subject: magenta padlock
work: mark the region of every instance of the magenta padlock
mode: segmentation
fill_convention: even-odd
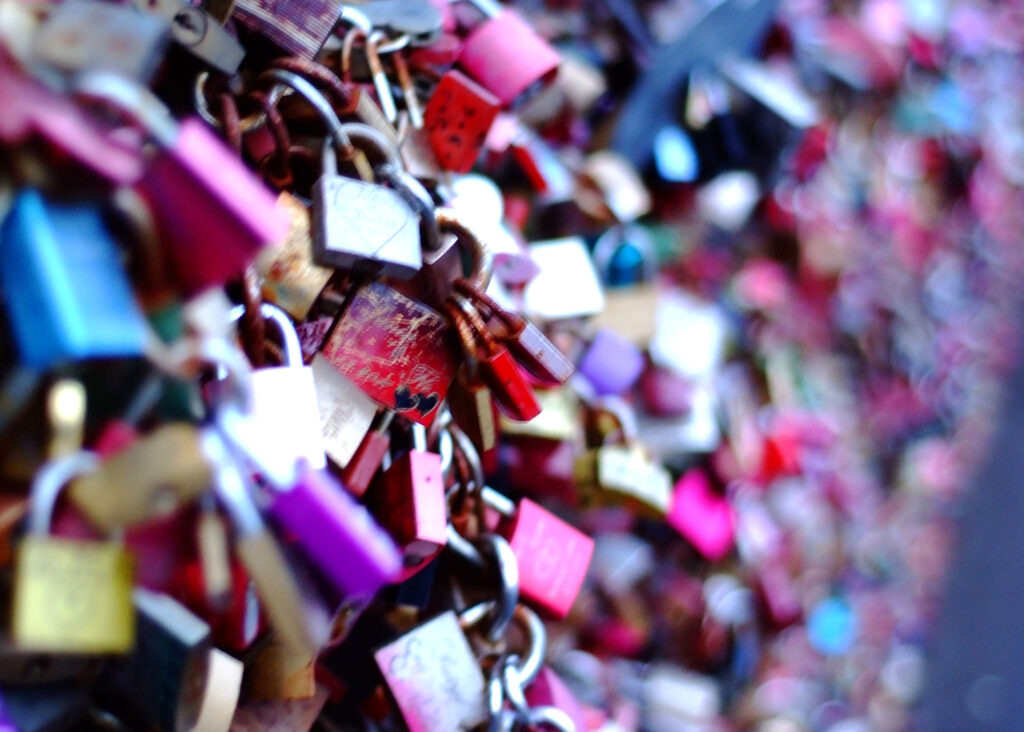
[[[484,501],[502,515],[497,532],[507,540],[517,560],[521,596],[556,618],[564,618],[568,613],[584,582],[594,549],[593,540],[530,499],[524,498],[516,505],[504,496],[489,488],[484,488]]]
[[[665,520],[694,546],[699,552],[712,561],[721,560],[728,554],[734,543],[735,533],[733,512],[727,498],[714,492],[706,475],[698,469],[692,469],[684,474],[675,485],[671,504]]]
[[[561,60],[557,51],[536,33],[534,29],[514,12],[491,0],[470,0],[472,5],[483,13],[486,19],[472,29],[464,42],[459,64],[484,87],[494,94],[503,105],[509,105],[536,84],[549,82],[555,77]]]
[[[553,707],[562,711],[572,720],[577,732],[584,732],[591,728],[587,725],[583,708],[579,701],[561,678],[549,666],[543,666],[532,683],[525,691],[525,699],[530,707]]]
[[[367,509],[352,498],[342,485],[325,472],[303,466],[293,487],[288,490],[274,492],[269,512],[274,521],[297,540],[302,551],[338,591],[349,597],[371,595],[384,584],[395,580],[401,568],[401,555],[390,538],[375,522]]]
[[[447,543],[447,508],[441,455],[427,451],[425,427],[413,425],[414,447],[396,460],[367,494],[366,503],[401,548],[404,555],[405,570],[400,579],[407,579],[424,567]]]
[[[643,372],[646,364],[644,354],[633,344],[610,329],[599,329],[577,365],[577,371],[587,379],[598,395],[622,394],[632,388]]]
[[[160,147],[136,187],[151,209],[177,281],[187,292],[194,293],[241,275],[245,267],[263,247],[284,241],[289,227],[288,213],[277,206],[274,195],[199,118],[190,118],[178,125],[160,100],[147,89],[114,74],[102,72],[90,72],[79,77],[75,86],[77,92],[112,106],[143,126]]]

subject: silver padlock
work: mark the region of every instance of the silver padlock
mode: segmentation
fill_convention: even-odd
[[[202,8],[182,0],[134,0],[134,4],[141,10],[153,13],[169,22],[173,39],[195,56],[223,73],[232,74],[236,72],[246,52],[244,47],[218,23],[216,19]]]
[[[313,243],[314,259],[319,265],[359,270],[373,275],[409,279],[419,271],[422,265],[420,218],[410,205],[408,197],[395,188],[338,175],[334,142],[337,138],[333,136],[325,142],[323,154],[323,172],[313,189],[314,216],[313,225]],[[341,126],[354,143],[370,142],[392,167],[401,170],[401,165],[397,150],[378,133],[366,125],[352,123]]]

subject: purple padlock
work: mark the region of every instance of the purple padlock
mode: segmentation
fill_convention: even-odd
[[[507,106],[536,84],[550,81],[555,77],[561,60],[557,51],[536,33],[532,27],[516,14],[492,0],[471,0],[472,5],[482,12],[487,18],[474,28],[465,40],[458,63],[484,87],[496,96],[503,106]]]
[[[610,329],[602,329],[597,332],[577,365],[577,372],[583,375],[592,386],[597,394],[602,396],[624,393],[633,387],[645,369],[645,358],[643,352],[630,342]]]
[[[286,491],[275,491],[269,512],[274,521],[296,539],[302,551],[338,591],[349,597],[371,596],[384,584],[395,580],[402,566],[402,556],[389,536],[373,519],[365,507],[353,499],[343,487],[327,473],[302,465],[293,488]]]

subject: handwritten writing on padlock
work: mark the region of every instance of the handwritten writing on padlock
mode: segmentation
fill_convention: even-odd
[[[355,383],[366,394],[386,407],[414,421],[427,425],[432,422],[447,392],[458,366],[454,345],[447,321],[437,312],[381,283],[372,283],[356,293],[321,352],[338,371]]]

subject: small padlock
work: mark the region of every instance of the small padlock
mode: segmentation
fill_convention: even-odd
[[[714,493],[706,474],[696,469],[692,469],[683,475],[675,484],[670,508],[665,520],[711,561],[719,561],[727,555],[733,546],[735,531],[731,506],[725,497]]]
[[[529,249],[530,255],[539,269],[538,273],[525,287],[523,294],[523,310],[530,316],[549,321],[597,315],[604,308],[604,297],[600,280],[586,245],[580,236],[531,243]]]
[[[612,395],[623,394],[632,388],[642,375],[646,365],[645,355],[634,344],[609,329],[600,329],[594,335],[580,359],[577,365],[578,372],[585,377],[598,395]]]
[[[327,467],[323,437],[320,427],[320,413],[312,368],[303,365],[301,348],[295,328],[287,314],[276,306],[265,303],[260,306],[261,317],[275,324],[281,335],[285,362],[283,366],[258,369],[251,374],[252,409],[251,417],[272,441],[272,449],[294,460],[303,460],[316,469]],[[239,306],[233,314],[241,317],[245,307]]]
[[[484,677],[454,612],[448,611],[406,633],[374,653],[374,658],[410,732],[425,732],[469,730],[487,720]]]
[[[312,60],[324,45],[338,21],[342,8],[341,0],[236,0],[232,17],[237,19],[241,24],[265,37],[275,45],[289,54],[307,60]]]
[[[556,76],[560,60],[559,53],[537,34],[535,30],[514,12],[491,0],[470,0],[473,6],[482,12],[486,19],[470,31],[465,40],[459,62],[472,76],[497,97],[502,105],[510,105],[536,84],[549,82]]]
[[[501,107],[499,100],[486,89],[456,70],[449,70],[441,78],[427,104],[424,113],[424,122],[430,142],[438,161],[444,169],[465,174],[472,168],[478,158],[486,140],[488,132]]]
[[[507,416],[518,421],[528,421],[540,414],[540,406],[532,389],[508,350],[496,342],[476,310],[461,296],[453,294],[445,308],[458,333],[467,357],[475,360],[498,405]]]
[[[497,406],[486,383],[475,372],[476,366],[466,363],[458,372],[448,393],[448,407],[454,421],[469,438],[478,452],[485,474],[489,474],[498,468],[498,451],[500,431],[500,421]]]
[[[589,728],[585,720],[585,713],[582,705],[565,683],[551,667],[544,666],[532,683],[525,691],[525,700],[532,707],[553,707],[565,713],[573,723],[576,732],[586,732]]]
[[[434,310],[401,294],[384,283],[374,282],[360,288],[351,298],[323,347],[322,354],[334,368],[375,401],[405,418],[429,426],[437,415],[459,363],[454,336],[447,320]]]
[[[74,653],[122,653],[131,649],[135,636],[135,623],[132,603],[133,561],[123,545],[114,541],[88,542],[46,536],[59,492],[71,478],[98,467],[98,459],[91,453],[77,452],[45,465],[37,474],[32,485],[26,534],[17,549],[11,631],[15,645],[28,649]]]
[[[368,430],[378,409],[377,403],[363,392],[355,383],[337,370],[323,354],[315,353],[311,363],[320,413],[320,427],[326,452],[332,463],[337,466],[346,466],[353,458]]]
[[[173,39],[196,57],[225,74],[233,74],[237,72],[245,53],[245,49],[207,10],[183,0],[134,0],[135,5],[141,10],[153,13],[168,22]]]
[[[447,542],[447,507],[441,455],[427,451],[426,430],[422,425],[413,425],[414,447],[395,460],[380,478],[380,482],[369,490],[364,500],[400,547],[404,556],[405,571],[401,579],[406,579],[421,569],[444,548]]]
[[[138,588],[133,593],[138,633],[134,653],[127,659],[118,661],[106,668],[98,684],[101,697],[115,696],[117,705],[124,705],[132,716],[165,730],[184,731],[193,729],[198,720],[207,680],[211,644],[209,626],[170,596]]]
[[[593,540],[530,499],[524,498],[515,505],[508,499],[489,488],[483,490],[484,500],[503,515],[497,532],[508,540],[518,565],[521,596],[560,620],[567,615],[583,584],[594,548]]]
[[[200,119],[188,118],[179,125],[169,114],[163,103],[148,90],[116,75],[104,72],[89,72],[76,78],[76,91],[113,107],[144,127],[160,146],[136,188],[150,206],[177,279],[183,288],[193,293],[238,276],[259,250],[282,241],[289,227],[288,215],[276,206],[273,195],[212,132]]]
[[[422,264],[418,217],[403,195],[397,190],[381,185],[338,175],[334,144],[329,139],[323,146],[323,171],[313,188],[314,211],[313,241],[315,262],[324,266],[355,269],[376,275],[409,279],[418,272]],[[400,169],[400,162],[396,149],[388,145],[382,150],[389,162]],[[357,127],[354,123],[341,126],[350,135]],[[360,124],[364,131],[373,129]]]
[[[18,194],[0,230],[0,276],[21,358],[27,366],[48,369],[68,361],[90,358],[140,356],[143,352],[147,335],[146,325],[121,265],[117,245],[104,225],[100,210],[91,205],[61,204],[46,200],[37,190],[27,189]]]
[[[377,424],[365,434],[357,449],[342,471],[343,485],[355,498],[362,498],[383,462],[390,449],[390,427],[394,417],[394,412],[386,411],[379,418]]]
[[[289,214],[291,224],[283,244],[280,248],[267,248],[256,257],[256,266],[262,280],[262,294],[265,299],[283,309],[297,321],[304,321],[332,275],[332,270],[316,265],[313,261],[310,216],[306,205],[290,193],[282,192],[277,199],[278,206]]]
[[[382,585],[395,579],[401,567],[401,556],[389,537],[373,520],[366,509],[352,498],[328,473],[303,466],[300,470],[295,485],[284,491],[275,491],[268,511],[279,525],[296,538],[301,549],[339,592],[348,597],[368,597],[377,591]]]
[[[508,347],[520,365],[536,378],[549,383],[561,384],[567,381],[574,371],[574,364],[529,320],[500,306],[496,301],[465,278],[454,281],[454,288],[480,309],[481,308],[503,328],[494,335]]]
[[[100,69],[114,71],[143,83],[148,83],[162,61],[170,30],[167,22],[154,15],[138,12],[128,7],[94,0],[71,0],[55,6],[32,39],[31,57],[34,62],[48,65],[69,74],[89,69]]]

